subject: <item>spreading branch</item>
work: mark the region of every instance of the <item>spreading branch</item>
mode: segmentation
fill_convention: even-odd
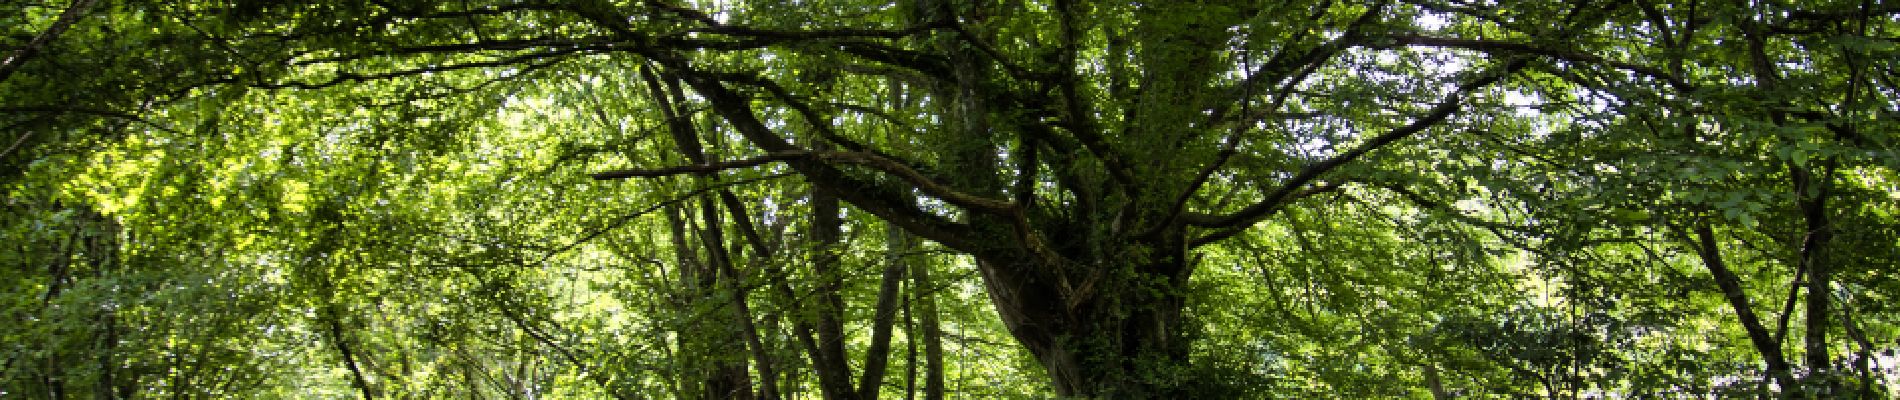
[[[1291,200],[1309,184],[1322,176],[1367,154],[1442,123],[1459,110],[1465,97],[1469,92],[1496,82],[1526,65],[1522,58],[1510,62],[1496,70],[1481,74],[1478,78],[1462,84],[1423,116],[1408,124],[1374,137],[1362,144],[1346,152],[1303,168],[1291,178],[1281,183],[1278,188],[1268,193],[1261,201],[1228,215],[1216,217],[1197,215],[1184,215],[1183,220],[1191,226],[1221,229],[1213,233],[1194,240],[1197,244],[1209,243],[1229,237],[1270,216]]]
[[[55,20],[53,24],[36,36],[26,44],[0,60],[0,82],[4,82],[30,58],[48,43],[59,37],[91,8],[95,0],[76,0]]]
[[[1547,235],[1547,233],[1530,226],[1513,225],[1509,223],[1490,220],[1467,214],[1452,205],[1437,201],[1401,185],[1388,183],[1379,183],[1374,185],[1396,194],[1421,208],[1437,210],[1446,216],[1464,223],[1486,229],[1497,233],[1510,232],[1520,235],[1534,237]]]
[[[572,250],[580,246],[624,225],[628,222],[638,217],[643,216],[666,207],[678,204],[694,198],[702,194],[717,191],[724,191],[734,186],[756,183],[788,176],[788,174],[775,174],[756,178],[734,181],[697,189],[624,215],[568,244],[545,254],[539,260],[532,264],[536,266],[543,265],[554,257]]]
[[[367,74],[350,72],[339,72],[329,80],[315,81],[263,82],[250,84],[251,87],[263,89],[321,89],[345,84],[384,80],[414,76],[425,76],[430,74],[462,70],[517,66],[524,64],[532,64],[548,59],[556,59],[579,53],[612,49],[613,45],[600,45],[596,46],[580,46],[543,52],[523,54],[494,60],[459,63]],[[237,82],[236,77],[211,83],[226,83]]]
[[[1542,56],[1564,61],[1588,64],[1596,64],[1629,71],[1669,83],[1672,87],[1681,90],[1693,89],[1693,85],[1670,73],[1659,68],[1624,61],[1609,59],[1598,55],[1566,50],[1549,48],[1528,44],[1493,40],[1438,37],[1415,35],[1398,35],[1389,37],[1393,44],[1410,46],[1456,48],[1498,55],[1521,55],[1526,54]]]
[[[738,160],[710,162],[696,165],[678,166],[653,169],[628,169],[603,172],[592,174],[592,178],[596,180],[614,180],[632,178],[646,178],[663,177],[690,174],[704,174],[733,169],[749,168],[771,163],[790,160],[807,156],[804,152],[788,151],[790,152],[777,152],[765,155]]]
[[[991,251],[978,246],[977,234],[971,227],[921,209],[907,189],[852,176],[832,165],[816,160],[788,160],[787,164],[813,184],[833,190],[842,199],[872,214],[892,222],[914,233],[959,250],[978,252]],[[768,152],[810,152],[793,144],[760,120],[753,108],[752,101],[728,88],[718,79],[692,70],[684,60],[670,54],[654,52],[646,55],[671,70],[708,101],[714,110],[748,141]],[[869,161],[874,167],[880,162]],[[848,161],[854,157],[842,157]]]

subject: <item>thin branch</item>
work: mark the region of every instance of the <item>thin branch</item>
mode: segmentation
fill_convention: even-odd
[[[702,174],[734,169],[749,168],[771,163],[790,160],[807,156],[805,152],[775,152],[766,155],[737,160],[712,162],[695,165],[669,167],[654,169],[628,169],[596,173],[591,175],[594,180],[614,180],[630,178],[642,178],[663,177],[687,174]]]
[[[1252,123],[1242,122],[1235,125],[1225,138],[1221,149],[1216,155],[1215,160],[1202,168],[1170,205],[1168,216],[1141,236],[1152,236],[1160,233],[1176,223],[1187,210],[1187,204],[1202,187],[1239,152],[1240,145],[1244,140],[1242,134],[1248,131],[1248,127]],[[1296,85],[1303,82],[1323,64],[1322,60],[1316,60],[1303,68],[1292,77],[1285,80],[1270,105],[1263,107],[1267,110],[1278,110],[1295,91]],[[1241,108],[1240,114],[1245,117],[1252,108],[1252,102],[1248,100],[1253,94],[1253,77],[1249,77],[1249,83],[1244,85],[1245,94],[1240,98]],[[1214,126],[1215,120],[1210,119],[1208,126]]]
[[[355,83],[461,70],[509,66],[521,63],[537,61],[548,58],[560,57],[592,50],[607,50],[613,47],[609,45],[577,47],[538,53],[532,53],[488,61],[471,62],[367,74],[348,72],[340,72],[330,79],[323,81],[266,83],[253,83],[248,86],[263,89],[321,89],[348,83]],[[228,78],[222,80],[209,83],[234,83],[237,78]]]
[[[1458,111],[1467,93],[1496,82],[1526,65],[1522,59],[1517,59],[1494,71],[1487,72],[1478,78],[1462,84],[1439,104],[1423,116],[1406,125],[1372,138],[1367,142],[1344,153],[1304,168],[1283,183],[1259,202],[1229,215],[1211,218],[1193,215],[1184,216],[1184,221],[1193,226],[1216,228],[1244,228],[1259,222],[1277,211],[1307,185],[1320,177],[1373,151],[1437,125]],[[1196,239],[1196,243],[1208,243],[1239,233],[1234,230],[1224,230]]]
[[[24,130],[17,139],[13,141],[10,145],[3,150],[0,150],[0,160],[4,159],[18,149],[29,139],[30,139],[34,132],[33,130]],[[7,127],[8,129],[21,124],[14,124]]]
[[[1488,220],[1467,214],[1450,205],[1428,198],[1421,194],[1396,184],[1385,183],[1375,185],[1392,192],[1422,208],[1439,210],[1452,218],[1468,224],[1494,231],[1506,231],[1529,236],[1542,236],[1546,234],[1531,227]]]
[[[465,43],[434,45],[410,46],[374,50],[363,54],[351,54],[312,58],[292,61],[288,64],[295,66],[359,61],[374,57],[384,57],[404,55],[443,54],[464,54],[477,51],[504,51],[538,49],[536,48],[570,49],[607,46],[615,42],[607,37],[595,37],[578,40],[547,38],[488,40]]]
[[[1027,80],[1034,80],[1036,74],[1012,62],[993,47],[979,38],[960,24],[953,21],[947,21],[944,25],[956,32],[959,37],[986,56],[994,60],[1012,76]]]
[[[1190,241],[1189,247],[1196,247],[1231,237],[1240,233],[1251,227],[1251,224],[1224,227],[1216,231]],[[1343,183],[1335,182],[1330,182],[1316,186],[1302,189],[1286,198],[1283,203],[1287,203],[1321,194],[1337,192],[1342,187]],[[1209,215],[1193,213],[1183,213],[1180,218],[1187,221],[1204,220],[1215,218]]]
[[[1476,51],[1495,55],[1532,54],[1566,61],[1589,64],[1598,64],[1630,71],[1666,82],[1678,90],[1691,90],[1694,86],[1681,78],[1659,68],[1623,61],[1609,59],[1598,55],[1559,49],[1552,49],[1529,44],[1492,40],[1437,37],[1417,35],[1396,35],[1388,37],[1396,45],[1456,48]]]
[[[75,107],[51,106],[14,106],[10,107],[0,107],[0,112],[27,113],[66,113],[85,114],[119,119],[136,122],[170,133],[179,133],[178,131],[166,126],[130,113],[112,110]]]
[[[653,212],[665,207],[686,201],[704,193],[721,190],[734,186],[755,183],[785,177],[789,174],[776,174],[766,176],[729,182],[694,190],[668,200],[660,202],[626,215],[620,217],[606,226],[596,230],[569,244],[546,254],[538,261],[530,265],[542,265],[555,256],[565,253],[610,231],[617,229],[633,219]]]
[[[1245,79],[1232,91],[1238,92],[1228,97],[1234,100],[1222,103],[1209,114],[1204,126],[1215,126],[1229,118],[1236,104],[1245,104],[1244,99],[1251,96],[1257,86],[1267,79],[1283,82],[1282,97],[1295,84],[1316,69],[1347,49],[1362,44],[1366,39],[1361,29],[1375,20],[1387,4],[1380,3],[1358,16],[1338,38],[1313,47],[1304,52],[1294,53],[1288,48],[1278,52],[1247,74]],[[1297,33],[1286,43],[1296,43],[1311,35],[1303,30]],[[1319,19],[1327,7],[1320,7],[1308,18]]]
[[[180,133],[171,128],[143,118],[133,114],[110,110],[45,106],[21,106],[17,107],[0,107],[0,112],[33,113],[43,113],[50,114],[67,113],[84,114],[121,119],[140,123],[165,132],[176,134]],[[22,132],[8,147],[0,151],[0,159],[5,159],[21,149],[34,133],[30,130]],[[8,131],[14,128],[39,121],[46,117],[31,117],[23,121],[0,128],[0,131]]]

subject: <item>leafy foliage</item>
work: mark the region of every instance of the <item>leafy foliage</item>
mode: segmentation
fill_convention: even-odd
[[[0,10],[0,269],[0,397],[906,398],[1627,397],[1890,398],[1899,375],[1900,285],[1899,7],[1875,2],[1393,2],[771,1],[159,2],[11,2]]]

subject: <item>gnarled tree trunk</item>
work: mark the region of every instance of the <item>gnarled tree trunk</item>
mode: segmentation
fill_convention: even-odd
[[[1178,398],[1192,386],[1180,369],[1187,365],[1190,341],[1182,331],[1187,263],[1185,247],[1179,239],[1127,243],[1105,257],[1078,264],[1051,264],[1032,259],[982,259],[980,268],[993,304],[1013,336],[1039,358],[1059,396],[1097,398]]]

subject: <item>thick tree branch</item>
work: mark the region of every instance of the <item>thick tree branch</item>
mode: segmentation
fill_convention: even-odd
[[[1247,74],[1246,78],[1235,88],[1231,89],[1234,93],[1228,97],[1233,101],[1223,102],[1209,114],[1205,126],[1214,126],[1227,120],[1237,105],[1245,105],[1259,85],[1269,80],[1283,83],[1282,95],[1295,84],[1313,71],[1347,49],[1361,44],[1367,39],[1362,31],[1363,27],[1375,21],[1385,7],[1385,3],[1380,3],[1355,18],[1339,37],[1301,52],[1296,52],[1286,49],[1276,53]],[[1310,36],[1310,32],[1301,31],[1296,33],[1287,43],[1297,43]],[[1310,19],[1319,19],[1325,11],[1324,7],[1309,15]]]
[[[811,153],[817,160],[863,165],[891,174],[913,185],[922,192],[967,209],[1000,215],[1012,215],[1016,207],[1009,202],[961,192],[932,180],[916,170],[901,162],[871,153],[828,151]]]
[[[841,28],[802,30],[773,30],[734,25],[715,25],[704,28],[690,29],[680,34],[707,33],[761,39],[776,43],[794,41],[867,38],[880,39],[900,39],[947,27],[947,23],[940,22],[899,29],[865,29]]]
[[[645,5],[706,25],[706,27],[687,30],[686,33],[711,33],[734,36],[764,38],[783,41],[800,40],[852,38],[870,38],[897,39],[916,35],[950,26],[948,21],[935,21],[906,28],[892,29],[832,28],[827,29],[791,30],[764,29],[745,26],[725,24],[697,9],[670,4],[655,0],[647,0]]]
[[[762,88],[780,100],[786,107],[790,108],[808,121],[813,129],[825,140],[846,150],[858,152],[876,152],[870,147],[839,134],[828,125],[822,122],[832,120],[819,112],[783,86],[772,80],[748,74],[712,74],[722,81],[737,82]],[[888,153],[879,155],[889,157]]]
[[[0,82],[4,82],[29,59],[48,43],[56,39],[81,18],[92,6],[96,0],[76,0],[55,20],[53,24],[36,36],[26,44],[0,60]]]
[[[1765,362],[1768,374],[1783,388],[1793,388],[1795,383],[1790,367],[1781,350],[1779,342],[1773,338],[1758,319],[1741,284],[1741,278],[1729,269],[1722,256],[1712,229],[1707,222],[1701,222],[1694,229],[1694,238],[1678,230],[1677,236],[1693,245],[1697,253],[1711,273],[1723,296],[1734,310],[1739,320],[1754,346]]]
[[[1131,189],[1135,187],[1137,181],[1134,170],[1125,160],[1121,153],[1112,147],[1105,138],[1093,126],[1080,126],[1076,123],[1067,124],[1067,129],[1088,152],[1102,162],[1114,182],[1124,189]]]
[[[1239,234],[1247,229],[1252,225],[1237,225],[1222,228],[1203,236],[1190,241],[1189,246],[1196,247],[1224,239]],[[1331,182],[1303,189],[1285,199],[1286,203],[1322,194],[1336,192],[1342,187],[1343,183],[1337,182]],[[1204,220],[1210,220],[1217,217],[1204,214],[1194,213],[1184,213],[1179,217],[1188,221]]]
[[[977,234],[971,227],[925,211],[919,208],[907,190],[853,177],[835,167],[816,160],[791,160],[787,164],[814,184],[833,190],[844,200],[864,210],[894,223],[919,235],[960,250],[975,252],[993,251],[978,246]],[[768,152],[810,152],[789,142],[759,120],[749,100],[728,88],[718,80],[706,75],[692,72],[681,59],[667,54],[648,54],[651,58],[676,71],[688,85],[707,100],[720,115],[750,142]],[[846,156],[845,160],[865,158]]]
[[[880,44],[864,42],[848,42],[839,45],[839,50],[858,57],[892,66],[903,68],[940,80],[947,81],[953,80],[949,59],[938,55],[921,52]]]
[[[339,55],[304,59],[291,61],[289,65],[298,66],[318,64],[353,62],[376,57],[434,54],[469,54],[481,51],[508,51],[538,49],[548,49],[552,51],[585,48],[611,48],[618,42],[610,37],[592,37],[580,39],[539,38],[521,39],[500,39],[451,44],[408,46],[379,49],[367,53]]]
[[[338,23],[314,29],[295,30],[289,32],[253,31],[244,33],[241,39],[301,40],[324,35],[352,35],[359,29],[373,27],[378,29],[400,20],[467,20],[477,17],[490,17],[525,11],[570,11],[570,6],[538,1],[524,2],[500,5],[488,8],[476,8],[453,11],[426,12],[419,10],[407,10],[386,6],[391,12],[372,15],[349,24]]]
[[[1194,215],[1184,216],[1184,221],[1193,226],[1212,228],[1244,228],[1259,222],[1277,211],[1307,185],[1320,177],[1373,151],[1423,131],[1446,120],[1460,108],[1465,96],[1472,91],[1499,81],[1527,64],[1521,59],[1509,61],[1506,65],[1463,84],[1423,116],[1408,124],[1374,137],[1362,144],[1346,152],[1304,168],[1270,192],[1259,202],[1228,215],[1210,218]],[[1224,230],[1193,240],[1200,245],[1238,234],[1238,230]]]

